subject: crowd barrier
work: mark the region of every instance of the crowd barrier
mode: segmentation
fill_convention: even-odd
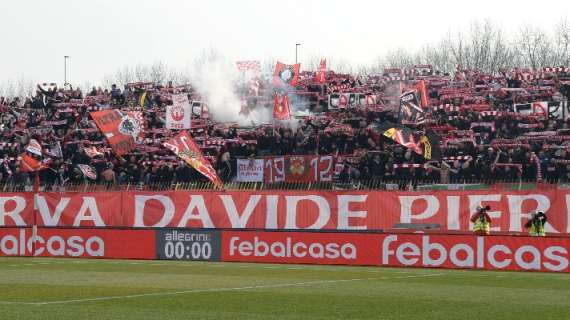
[[[570,237],[558,237],[536,238],[524,236],[478,236],[462,234],[441,234],[391,233],[352,231],[298,231],[284,230],[274,231],[218,229],[170,229],[164,228],[148,229],[82,228],[38,228],[34,244],[33,228],[0,228],[0,256],[24,256],[132,259],[184,260],[201,261],[312,264],[367,266],[416,267],[557,272],[570,272],[569,259]]]
[[[472,228],[471,217],[479,205],[490,205],[491,232],[526,232],[524,225],[535,210],[547,211],[548,221],[545,228],[548,234],[570,234],[570,190],[532,189],[515,191],[502,190],[438,191],[328,191],[324,190],[314,191],[179,191],[147,192],[127,191],[117,192],[67,193],[44,192],[36,193],[0,193],[0,227],[28,227],[34,225],[42,227],[115,227],[138,228],[222,228],[341,230],[383,230],[392,228],[398,224],[438,224],[442,230],[469,232]]]

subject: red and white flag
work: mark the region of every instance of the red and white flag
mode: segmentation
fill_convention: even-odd
[[[191,123],[192,107],[190,104],[187,94],[180,94],[172,96],[173,105],[166,106],[166,129],[191,129]]]
[[[275,92],[274,99],[274,110],[273,115],[274,119],[279,120],[289,120],[291,117],[289,103],[288,95],[286,93],[282,96],[276,93]]]
[[[88,165],[82,164],[78,164],[77,166],[83,175],[87,178],[92,180],[96,180],[97,178],[97,174],[94,168]]]
[[[25,148],[25,152],[26,151],[30,153],[41,157],[43,153],[43,149],[41,145],[38,141],[34,139],[30,139],[29,143],[28,144]]]
[[[248,60],[246,61],[238,61],[236,62],[237,68],[239,71],[252,71],[256,73],[261,73],[261,65],[259,61],[253,60]]]
[[[320,62],[320,64],[319,69],[315,75],[315,80],[317,83],[324,84],[326,81],[326,74],[327,70],[326,63],[326,59],[322,59]]]
[[[163,143],[163,146],[167,148],[199,172],[205,176],[217,187],[221,189],[223,188],[223,183],[210,163],[204,156],[187,131],[182,131],[176,136],[168,141]]]
[[[86,154],[89,158],[92,158],[97,156],[101,156],[104,154],[98,150],[95,146],[91,146],[93,147],[84,148],[84,150]]]

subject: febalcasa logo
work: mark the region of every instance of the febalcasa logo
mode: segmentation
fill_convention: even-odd
[[[65,256],[78,257],[86,255],[92,257],[103,257],[105,254],[105,244],[102,238],[95,236],[90,237],[86,239],[76,235],[67,237],[63,237],[58,235],[54,235],[47,238],[38,235],[35,242],[36,248],[35,255],[38,256],[46,253],[51,256]],[[26,229],[20,229],[18,234],[14,235],[6,235],[0,238],[0,255],[9,256],[27,256],[32,254],[34,241],[32,235],[27,235]]]
[[[238,235],[230,238],[229,252],[230,256],[243,256],[285,258],[302,258],[325,259],[340,259],[355,260],[357,257],[357,250],[354,244],[350,243],[345,243],[341,244],[333,242],[325,243],[315,242],[307,243],[303,241],[294,241],[291,237],[287,237],[284,241],[262,241],[258,236],[254,237],[253,242],[246,240],[242,240]]]
[[[546,246],[542,250],[528,243],[524,244],[519,239],[516,243],[508,237],[504,237],[506,241],[501,244],[487,245],[484,237],[477,237],[473,244],[457,241],[458,238],[450,237],[448,243],[440,243],[431,240],[430,236],[415,237],[404,242],[399,240],[397,235],[389,235],[383,239],[381,249],[381,264],[395,266],[447,267],[460,268],[507,269],[521,270],[566,271],[569,266],[569,258],[567,248],[558,245]]]

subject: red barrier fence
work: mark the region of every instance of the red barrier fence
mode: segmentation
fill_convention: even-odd
[[[382,191],[258,191],[242,192],[232,191],[222,192],[206,191],[202,192],[184,191],[150,192],[39,193],[37,197],[38,210],[35,215],[37,224],[41,226],[76,227],[114,227],[225,228],[351,230],[379,230],[393,228],[396,223],[427,223],[440,224],[443,230],[456,231],[468,231],[472,228],[468,219],[480,204],[491,206],[492,232],[525,232],[523,226],[535,209],[548,212],[549,222],[545,228],[548,233],[570,233],[570,192],[563,190],[544,190],[538,189],[522,191],[442,191],[408,192]],[[30,193],[5,193],[0,195],[0,226],[32,226],[34,219],[34,196]]]
[[[36,256],[61,257],[181,260],[239,262],[325,264],[376,266],[452,268],[556,272],[570,272],[569,260],[570,237],[535,238],[524,236],[487,236],[431,234],[300,231],[251,231],[192,229],[115,229],[93,228],[39,228],[36,244]],[[0,256],[32,256],[33,241],[31,228],[0,228]]]

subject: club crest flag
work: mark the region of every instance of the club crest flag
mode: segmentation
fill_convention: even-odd
[[[274,73],[274,77],[273,81],[275,86],[288,85],[295,86],[298,84],[299,78],[300,68],[300,64],[287,65],[277,61]]]
[[[166,129],[191,129],[191,122],[192,108],[189,101],[187,94],[180,94],[172,96],[173,105],[166,106]]]
[[[123,112],[116,109],[107,110],[92,112],[90,114],[97,126],[103,134],[114,152],[119,156],[121,156],[135,149],[136,147],[137,140],[144,137],[144,124],[142,112],[138,111],[128,112]]]
[[[180,158],[206,177],[217,187],[221,189],[223,188],[223,183],[210,163],[204,156],[187,131],[182,131],[176,136],[168,141],[163,143],[163,146],[170,150]]]

